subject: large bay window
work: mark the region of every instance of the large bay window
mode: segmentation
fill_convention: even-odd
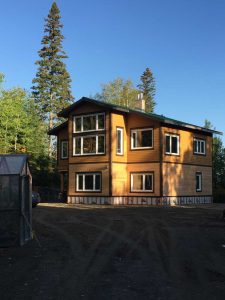
[[[153,192],[153,173],[131,173],[131,192]]]
[[[93,192],[101,191],[101,173],[77,173],[76,176],[76,191],[88,192],[95,191]]]
[[[174,134],[165,134],[166,142],[166,154],[177,155],[179,155],[179,136]]]
[[[105,114],[103,113],[99,113],[97,114],[86,115],[80,116],[74,116],[73,123],[73,132],[76,133],[93,131],[97,131],[104,130],[105,128]]]
[[[131,130],[131,148],[132,150],[139,149],[145,149],[152,148],[153,146],[153,129],[151,128],[146,128],[144,129],[135,129]]]
[[[87,135],[89,136],[81,136],[73,137],[73,154],[74,156],[83,155],[93,155],[104,154],[105,152],[105,135],[95,135],[91,136]]]
[[[205,140],[200,139],[196,138],[194,138],[194,154],[199,154],[204,155],[206,154],[205,145]]]

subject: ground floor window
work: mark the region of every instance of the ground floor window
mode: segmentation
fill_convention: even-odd
[[[85,191],[83,192],[92,191],[101,191],[101,173],[77,173],[76,176],[76,191]]]
[[[131,192],[153,192],[153,173],[131,173]]]
[[[196,192],[201,192],[202,190],[202,173],[198,172],[196,174]]]

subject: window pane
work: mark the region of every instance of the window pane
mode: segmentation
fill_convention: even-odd
[[[68,156],[68,143],[66,142],[62,142],[62,158],[67,158]]]
[[[75,120],[75,132],[77,132],[81,131],[81,117],[76,117]]]
[[[177,137],[173,137],[172,135],[172,153],[178,153],[178,138]]]
[[[85,190],[93,190],[93,175],[85,175]]]
[[[75,154],[81,154],[81,138],[75,138]]]
[[[139,174],[133,174],[133,190],[143,190],[143,175]]]
[[[168,153],[172,152],[170,150],[170,136],[166,136],[166,152]]]
[[[83,137],[83,152],[84,154],[91,153],[96,153],[96,137]]]
[[[78,190],[83,190],[83,175],[78,175]]]
[[[83,131],[96,130],[96,117],[95,115],[93,116],[84,116],[83,119]]]
[[[101,185],[100,174],[96,174],[95,177],[95,190],[100,190],[101,189]]]
[[[121,144],[122,146],[121,141],[122,143],[121,138],[122,138],[121,134],[121,130],[117,130],[117,153],[121,153],[122,151]]]
[[[152,145],[152,130],[148,130],[144,131],[141,131],[141,147],[151,147]]]
[[[98,153],[104,153],[104,136],[98,136]]]
[[[197,140],[194,140],[194,151],[196,154],[197,150]]]
[[[205,152],[205,142],[203,140],[201,143],[201,153],[204,154]]]
[[[152,188],[152,175],[145,175],[145,190],[150,190],[151,192]]]
[[[136,132],[132,132],[132,141],[133,145],[132,143],[133,148],[136,148],[137,146],[137,133]]]
[[[104,123],[105,119],[103,114],[99,114],[101,115],[98,115],[98,129],[104,129],[105,128],[105,124]]]

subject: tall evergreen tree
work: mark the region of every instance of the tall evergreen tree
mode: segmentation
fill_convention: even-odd
[[[63,26],[60,21],[60,12],[55,1],[53,3],[47,18],[45,20],[45,26],[44,30],[45,34],[41,42],[43,46],[39,52],[40,60],[36,61],[38,68],[36,76],[33,80],[32,92],[42,118],[48,121],[49,125],[49,129],[51,129],[57,121],[56,114],[68,105],[73,101],[73,97],[71,93],[71,79],[69,74],[66,69],[66,65],[63,61],[67,56],[63,50],[62,43],[64,37],[61,32]]]
[[[155,84],[155,79],[154,79],[152,71],[148,68],[146,68],[146,69],[140,77],[141,83],[137,86],[139,89],[143,94],[144,98],[146,101],[146,112],[154,112],[154,110],[156,103],[154,100],[155,93],[156,89]]]

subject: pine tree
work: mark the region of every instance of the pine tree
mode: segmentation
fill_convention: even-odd
[[[63,61],[67,56],[63,50],[62,43],[64,37],[61,32],[63,26],[60,21],[60,12],[55,2],[54,2],[45,21],[46,22],[44,30],[45,34],[41,42],[43,46],[38,52],[41,59],[36,61],[38,68],[36,76],[33,80],[32,92],[37,106],[39,108],[39,112],[42,118],[48,121],[50,130],[58,120],[56,116],[59,111],[69,105],[73,101],[73,97],[71,93],[71,81],[70,76],[66,69],[66,65]]]
[[[147,67],[140,78],[141,82],[137,87],[139,88],[139,89],[143,94],[144,98],[146,101],[146,112],[154,112],[154,106],[155,108],[156,102],[154,101],[155,91],[156,91],[155,84],[155,79],[154,79],[152,71],[148,68]]]

